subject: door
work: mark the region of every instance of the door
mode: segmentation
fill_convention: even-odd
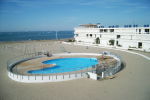
[[[142,48],[142,42],[138,42],[138,48]]]

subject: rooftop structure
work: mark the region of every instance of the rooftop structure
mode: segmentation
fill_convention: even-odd
[[[81,25],[80,26],[80,27],[91,28],[98,28],[98,25],[96,24],[83,24]]]

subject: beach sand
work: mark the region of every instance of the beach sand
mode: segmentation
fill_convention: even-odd
[[[0,100],[150,100],[150,61],[139,56],[121,51],[112,50],[108,49],[103,49],[91,47],[87,48],[83,46],[76,46],[72,45],[62,44],[60,42],[54,41],[27,41],[25,42],[6,42],[0,43]],[[9,59],[19,55],[25,54],[28,53],[37,52],[39,51],[48,51],[52,53],[61,53],[65,51],[72,52],[89,53],[87,52],[94,53],[98,53],[104,51],[110,51],[119,54],[122,58],[126,65],[124,69],[116,75],[116,77],[112,79],[97,81],[90,79],[83,78],[83,79],[74,80],[61,82],[37,83],[23,83],[14,81],[9,78],[7,74],[7,62]]]

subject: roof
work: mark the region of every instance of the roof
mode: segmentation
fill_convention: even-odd
[[[92,27],[97,28],[97,24],[83,24],[79,26],[84,27],[91,27],[94,28]]]

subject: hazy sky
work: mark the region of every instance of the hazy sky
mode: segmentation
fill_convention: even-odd
[[[24,31],[53,30],[74,30],[72,29],[80,24],[96,23],[100,23],[104,25],[114,25],[135,24],[141,25],[146,24],[150,24],[150,0],[0,0],[0,31]]]

